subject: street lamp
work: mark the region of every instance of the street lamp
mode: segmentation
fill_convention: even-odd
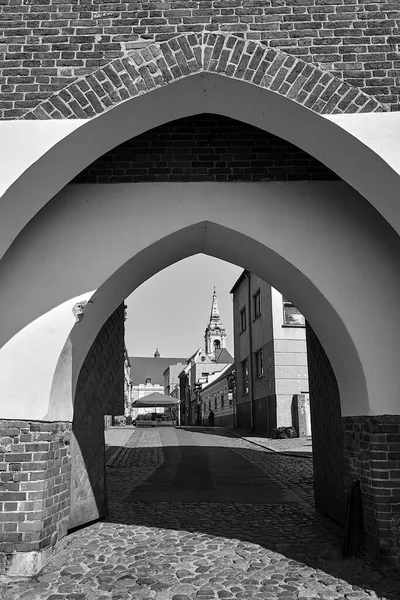
[[[228,388],[228,394],[232,394],[233,413],[234,421],[233,425],[235,429],[237,425],[237,417],[236,394],[236,372],[234,368],[231,373],[227,376]]]

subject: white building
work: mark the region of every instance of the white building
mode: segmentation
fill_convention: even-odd
[[[234,339],[237,383],[236,392],[237,427],[272,434],[275,428],[293,426],[300,428],[302,436],[311,434],[305,321],[304,317],[293,304],[274,288],[248,271],[244,271],[232,288],[234,319]]]

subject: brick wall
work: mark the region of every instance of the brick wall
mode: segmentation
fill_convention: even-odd
[[[344,417],[345,483],[347,489],[354,480],[360,480],[362,494],[364,527],[366,548],[369,554],[380,567],[390,572],[400,573],[400,415],[385,415],[379,416]]]
[[[124,303],[108,319],[98,334],[87,355],[79,375],[75,397],[74,414],[72,427],[71,454],[72,469],[71,482],[71,501],[68,527],[72,528],[105,516],[107,512],[107,500],[105,474],[104,414],[124,414]]]
[[[111,315],[100,331],[87,356],[78,379],[73,423],[0,420],[0,575],[34,575],[51,557],[55,544],[66,535],[68,529],[104,515],[107,508],[105,484],[104,437],[104,414],[122,414],[124,409],[124,304]]]
[[[68,527],[70,467],[70,423],[58,423],[0,420],[0,575],[9,571],[16,552],[38,551],[53,545],[65,535]]]
[[[308,370],[309,378],[310,406],[312,433],[314,476],[314,488],[316,508],[338,522],[343,524],[345,520],[345,495],[343,475],[343,426],[341,413],[340,396],[336,378],[329,360],[316,334],[307,321],[306,328]]]
[[[240,0],[180,0],[120,3],[109,0],[102,3],[92,0],[82,3],[69,0],[2,0],[0,7],[0,21],[3,32],[0,45],[1,68],[0,73],[0,110],[5,118],[14,118],[48,98],[53,92],[66,86],[82,75],[88,75],[114,58],[121,57],[134,48],[140,48],[152,41],[162,42],[182,33],[221,32],[260,42],[265,46],[282,50],[332,72],[350,84],[360,88],[396,110],[400,108],[399,98],[400,42],[399,28],[400,8],[396,0],[369,3],[362,0]]]
[[[74,183],[160,182],[171,181],[253,181],[274,180],[278,181],[322,179],[338,179],[336,175],[321,163],[300,149],[286,141],[254,127],[229,118],[215,115],[199,115],[168,123],[131,139],[102,156],[75,178]]]

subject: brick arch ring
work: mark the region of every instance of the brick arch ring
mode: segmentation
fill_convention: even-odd
[[[34,109],[24,115],[23,119],[87,119],[98,115],[124,101],[188,76],[200,73],[216,73],[232,79],[244,81],[279,94],[320,114],[327,114],[387,111],[386,107],[362,91],[346,83],[331,73],[282,51],[268,48],[258,43],[231,35],[213,34],[189,34],[176,37],[160,44],[152,43],[144,48],[128,52],[126,56],[112,61],[90,74],[80,78],[54,94]]]

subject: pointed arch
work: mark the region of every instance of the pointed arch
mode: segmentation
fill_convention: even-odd
[[[54,94],[23,117],[27,119],[86,119],[94,117],[129,99],[197,73],[217,73],[232,79],[248,82],[258,87],[272,91],[321,114],[369,112],[380,112],[388,110],[374,98],[315,65],[277,49],[271,49],[259,43],[232,35],[208,33],[181,35],[159,44],[151,42],[147,47],[130,52],[125,57],[116,59],[88,75],[80,78]]]

